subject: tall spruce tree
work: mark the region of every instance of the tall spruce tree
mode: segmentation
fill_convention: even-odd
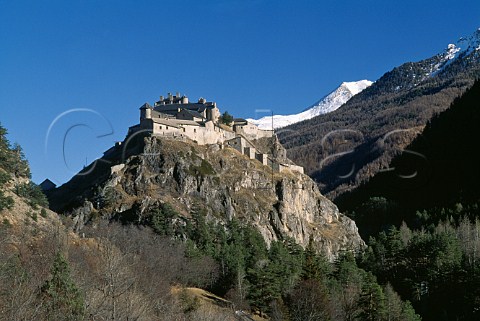
[[[84,302],[83,297],[76,285],[72,279],[69,265],[62,253],[57,253],[52,266],[51,273],[51,278],[45,282],[41,289],[42,296],[43,296],[46,315],[46,320],[66,320],[71,321],[83,319],[84,311]]]

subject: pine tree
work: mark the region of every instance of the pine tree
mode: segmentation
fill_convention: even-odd
[[[272,242],[269,253],[269,255],[271,270],[278,276],[281,286],[281,292],[285,293],[291,290],[297,281],[301,276],[303,268],[303,249],[291,239],[287,239],[283,241]]]
[[[248,271],[248,278],[251,285],[252,285],[249,290],[248,298],[252,306],[259,310],[262,313],[269,313],[271,302],[281,297],[281,285],[280,279],[277,273],[278,273],[274,265],[266,261],[258,262],[258,263],[256,268],[250,269]]]
[[[23,177],[30,178],[30,172],[28,163],[25,158],[25,156],[21,148],[18,144],[14,144],[13,148],[6,136],[8,132],[5,128],[0,125],[0,167],[8,173]]]
[[[400,296],[396,293],[391,285],[387,284],[384,289],[385,297],[385,308],[386,306],[385,320],[390,321],[404,321],[403,316],[403,310],[404,304],[401,300]]]
[[[7,135],[7,131],[4,127],[0,125],[0,167],[8,171],[11,161],[10,143],[7,138],[6,135]]]
[[[403,306],[401,319],[399,320],[406,321],[421,321],[421,317],[417,314],[416,314],[414,309],[409,301],[405,301],[404,305]]]
[[[219,121],[224,124],[229,125],[233,122],[234,119],[232,115],[231,115],[226,111],[220,116]]]
[[[41,289],[46,309],[46,320],[66,320],[70,321],[82,319],[84,312],[84,303],[82,295],[72,279],[71,276],[69,265],[64,256],[60,252],[55,257],[51,271],[51,278],[45,282]]]
[[[12,149],[12,153],[15,160],[12,164],[12,169],[13,171],[16,176],[21,176],[31,178],[31,175],[29,165],[22,148],[21,147],[18,143],[14,143]]]
[[[304,260],[302,276],[304,280],[312,279],[320,281],[324,280],[331,274],[332,270],[332,266],[324,257],[317,255],[316,251],[313,245],[313,240],[314,239],[310,238],[309,243],[306,248],[304,254],[305,257]]]
[[[154,209],[151,214],[150,223],[154,231],[160,235],[173,236],[175,232],[173,227],[172,220],[178,215],[169,204],[163,204],[158,208]]]
[[[374,276],[368,273],[364,284],[362,288],[362,292],[360,300],[360,306],[362,307],[362,311],[360,315],[362,320],[375,321],[379,320],[383,320],[386,312],[385,305],[385,297],[382,288],[378,284]]]
[[[198,211],[192,212],[192,217],[194,221],[194,228],[192,232],[191,238],[195,243],[198,248],[205,254],[214,256],[215,248],[213,243],[214,241],[214,235],[212,235],[214,231],[213,226],[206,221],[206,214],[204,210],[200,210]]]

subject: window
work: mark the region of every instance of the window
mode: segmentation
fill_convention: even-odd
[[[194,133],[196,133],[196,129],[194,129]]]
[[[168,130],[168,126],[166,126],[166,130]]]

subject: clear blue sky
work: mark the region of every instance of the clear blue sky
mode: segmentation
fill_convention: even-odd
[[[0,123],[9,130],[9,139],[22,145],[31,165],[34,181],[38,183],[47,177],[58,183],[63,183],[86,163],[98,157],[116,141],[123,139],[128,127],[138,122],[138,108],[145,102],[153,103],[161,95],[171,92],[185,93],[192,99],[203,97],[217,102],[220,108],[240,117],[255,117],[255,109],[271,109],[277,114],[293,113],[303,110],[343,82],[364,79],[374,80],[401,63],[420,60],[441,51],[461,36],[473,33],[480,25],[480,1],[407,0],[403,1],[319,1],[215,0],[209,1],[182,0],[168,1],[42,1],[0,0]],[[51,128],[46,149],[45,142],[48,128],[56,117],[72,109],[85,109],[63,115]]]

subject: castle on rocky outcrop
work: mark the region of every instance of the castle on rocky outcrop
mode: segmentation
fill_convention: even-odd
[[[228,125],[221,122],[221,114],[215,102],[208,102],[202,97],[196,102],[192,102],[184,95],[168,93],[166,97],[160,95],[160,99],[152,107],[148,102],[140,107],[140,123],[129,128],[128,136],[140,132],[147,132],[154,136],[156,136],[178,140],[191,140],[200,145],[219,144],[222,148],[226,146],[231,147],[248,156],[252,159],[257,159],[265,165],[269,164],[269,154],[259,153],[252,141],[262,138],[274,137],[274,131],[261,129],[244,119],[236,118]],[[277,163],[275,165],[280,172],[283,168],[289,168],[303,173],[303,167]]]
[[[200,145],[213,144],[222,144],[229,140],[241,135],[250,140],[254,140],[264,137],[272,137],[273,131],[259,129],[256,125],[249,123],[243,119],[234,119],[230,127],[219,122],[220,116],[220,112],[215,102],[208,102],[204,98],[200,98],[197,102],[190,102],[187,96],[173,95],[169,93],[167,97],[160,96],[160,100],[155,103],[153,107],[150,104],[146,103],[140,107],[140,123],[130,128],[129,133],[135,132],[139,130],[151,131],[153,135],[174,137],[179,139],[184,138],[188,138]]]

